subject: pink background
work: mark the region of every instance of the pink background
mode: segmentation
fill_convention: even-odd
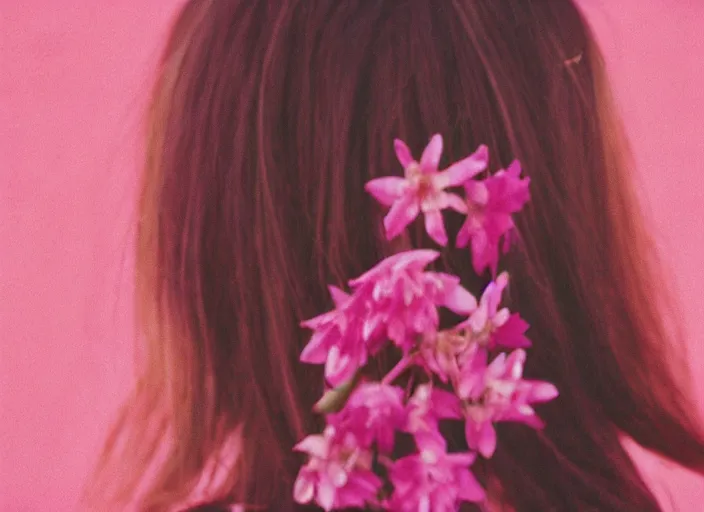
[[[0,253],[0,511],[71,510],[115,408],[130,382],[132,345],[131,248],[139,120],[153,64],[169,18],[178,2],[172,0],[95,2],[90,0],[0,0],[0,240],[4,241]],[[606,51],[640,169],[639,185],[652,215],[652,224],[681,295],[700,403],[704,405],[704,324],[697,320],[704,309],[704,268],[700,254],[704,249],[704,24],[704,3],[693,0],[623,0],[615,2],[584,0]],[[639,455],[644,471],[663,495],[668,488],[680,511],[699,511],[704,500],[704,481]]]

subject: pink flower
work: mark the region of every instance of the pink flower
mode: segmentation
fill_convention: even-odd
[[[365,503],[375,504],[377,494],[382,484],[382,480],[371,471],[372,457],[371,452],[360,448],[355,437],[349,433],[338,434],[334,428],[329,426],[322,435],[311,435],[296,445],[295,450],[309,454],[310,458],[307,464],[302,467],[294,485],[294,500],[301,504],[314,501],[325,510],[353,507],[364,507]]]
[[[389,510],[401,512],[455,512],[462,501],[479,502],[485,500],[485,493],[469,469],[476,456],[468,453],[447,454],[443,451],[435,451],[425,450],[416,455],[407,456],[395,461],[388,472],[394,487],[394,492],[387,505]]]
[[[488,159],[488,148],[481,145],[475,153],[440,172],[438,167],[443,147],[443,138],[437,133],[431,139],[422,154],[420,162],[414,160],[408,147],[403,141],[397,139],[393,142],[397,157],[404,168],[405,177],[384,177],[369,181],[365,187],[380,203],[391,208],[384,220],[387,238],[392,239],[398,235],[422,212],[425,217],[425,225],[428,235],[440,245],[445,246],[448,241],[441,213],[447,207],[466,214],[466,205],[459,196],[445,191],[446,188],[461,185],[486,168]]]
[[[487,367],[487,351],[477,347],[463,366],[457,389],[458,396],[463,400],[465,420],[465,432],[468,445],[486,457],[492,457],[496,447],[496,434],[492,422],[507,421],[515,421],[524,423],[535,428],[542,428],[542,422],[537,416],[530,404],[550,401],[559,395],[553,384],[540,381],[523,380],[522,377],[526,354],[522,349],[515,350],[507,357],[505,353],[500,354]]]
[[[369,356],[375,354],[389,338],[406,352],[416,345],[416,335],[436,329],[439,321],[437,306],[444,306],[459,314],[469,314],[478,306],[475,297],[461,286],[458,276],[441,273],[423,271],[426,266],[439,257],[439,253],[431,250],[413,250],[400,253],[387,258],[358,278],[350,281],[353,291],[352,296],[334,287],[330,289],[336,308],[301,324],[315,331],[299,358],[305,362],[316,364],[325,363],[325,375],[329,384],[334,387],[350,379],[358,369],[366,364]]]
[[[523,335],[529,326],[518,314],[511,314],[507,308],[499,309],[502,293],[508,282],[508,273],[502,273],[496,280],[488,285],[481,298],[478,306],[465,321],[448,330],[440,331],[429,331],[424,333],[420,347],[420,363],[428,370],[436,375],[443,382],[454,381],[459,374],[461,364],[473,353],[471,349],[474,344],[491,349],[497,346],[513,348],[522,348],[530,346],[530,341]]]
[[[528,348],[531,344],[524,334],[529,326],[518,314],[511,314],[508,308],[499,309],[503,291],[508,283],[508,274],[503,272],[485,288],[478,306],[466,321],[458,325],[456,329],[466,328],[469,332],[469,337],[475,342],[490,349],[499,346],[511,348]]]
[[[460,419],[462,415],[458,398],[452,393],[436,388],[429,384],[420,384],[406,405],[407,409],[406,425],[403,430],[413,435],[419,451],[426,450],[434,451],[445,450],[446,444],[438,429],[439,419]]]
[[[342,411],[328,418],[329,422],[337,429],[352,432],[363,448],[371,448],[375,441],[381,453],[390,453],[393,449],[396,431],[401,429],[406,424],[406,411],[403,403],[404,389],[376,382],[360,384],[349,398]]]
[[[363,338],[370,346],[370,350],[376,347],[373,340],[387,338],[406,351],[411,349],[416,344],[415,335],[436,329],[439,321],[437,306],[444,306],[459,314],[467,314],[476,308],[476,298],[460,285],[460,278],[448,274],[423,271],[425,267],[440,255],[436,251],[426,250],[413,250],[396,254],[384,260],[365,274],[349,283],[354,289],[355,300],[364,302]]]
[[[329,384],[334,387],[352,378],[357,369],[366,364],[368,357],[368,350],[361,338],[360,324],[349,307],[351,302],[351,296],[336,287],[329,287],[336,309],[303,322],[302,326],[312,329],[314,332],[309,342],[301,353],[300,360],[307,363],[318,364],[325,363],[325,376]]]
[[[471,239],[474,270],[480,275],[487,266],[495,276],[497,271],[500,239],[515,226],[510,215],[520,210],[529,199],[529,178],[520,178],[521,169],[520,164],[516,159],[506,170],[501,170],[492,176],[482,181],[470,180],[465,183],[468,216],[457,237],[457,247],[466,247]],[[506,238],[503,247],[505,253],[508,249],[508,238]]]

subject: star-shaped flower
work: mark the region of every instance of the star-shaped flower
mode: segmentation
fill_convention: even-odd
[[[294,486],[294,498],[297,503],[304,504],[313,501],[327,511],[352,507],[360,508],[369,503],[374,503],[383,481],[372,471],[372,453],[360,447],[357,439],[351,433],[337,432],[334,427],[328,426],[322,435],[310,435],[295,446],[294,450],[309,454],[309,461],[300,470]]]
[[[402,141],[396,138],[394,145],[397,158],[404,168],[404,177],[385,177],[374,179],[368,182],[365,187],[380,203],[391,208],[384,220],[387,239],[392,239],[401,233],[420,213],[424,213],[426,230],[429,236],[441,246],[447,245],[448,239],[441,213],[445,208],[450,208],[460,213],[467,213],[466,203],[458,196],[445,190],[450,187],[460,186],[485,169],[488,162],[488,147],[480,146],[475,153],[442,171],[437,170],[443,147],[443,138],[437,133],[431,139],[418,162],[412,157],[409,147]]]
[[[491,457],[495,451],[497,439],[493,423],[503,421],[521,422],[534,428],[541,428],[543,424],[535,412],[531,404],[551,401],[558,396],[557,388],[549,382],[528,380],[522,378],[526,354],[525,350],[517,349],[509,355],[502,353],[487,365],[487,352],[475,345],[474,357],[465,362],[459,381],[457,392],[463,403],[466,439],[469,447],[476,450],[485,457]]]

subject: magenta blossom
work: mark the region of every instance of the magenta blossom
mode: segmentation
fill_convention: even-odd
[[[330,291],[334,301],[336,309],[303,322],[302,326],[312,329],[314,332],[309,342],[301,353],[300,360],[307,363],[318,364],[325,363],[325,375],[328,382],[331,386],[337,386],[352,378],[357,369],[366,364],[368,356],[367,348],[361,340],[361,325],[354,311],[350,309],[352,297],[341,290],[330,286]]]
[[[501,170],[492,176],[482,181],[470,180],[465,183],[468,216],[457,237],[457,247],[465,247],[471,239],[474,270],[480,275],[488,266],[494,276],[497,271],[500,239],[515,226],[510,215],[520,210],[529,199],[529,178],[520,178],[521,169],[520,164],[516,159],[506,170]],[[504,239],[503,252],[508,251],[508,238]]]
[[[488,160],[488,148],[481,145],[475,153],[440,172],[438,167],[443,147],[443,138],[437,133],[431,139],[422,154],[420,162],[414,160],[408,147],[403,141],[397,139],[393,142],[397,157],[404,168],[405,177],[384,177],[369,181],[365,187],[380,203],[391,208],[384,220],[387,238],[392,239],[398,235],[422,212],[425,217],[425,225],[428,235],[440,245],[445,246],[448,240],[441,212],[448,207],[462,213],[467,213],[465,202],[458,196],[444,190],[447,188],[461,185],[486,168]]]
[[[431,250],[413,250],[399,253],[387,258],[358,278],[350,281],[353,291],[352,296],[334,287],[330,288],[336,308],[303,323],[304,327],[312,329],[314,333],[301,355],[301,361],[316,364],[325,363],[325,375],[329,384],[334,387],[350,379],[358,369],[366,364],[369,356],[379,351],[388,338],[407,352],[416,345],[416,335],[435,330],[439,322],[438,307],[444,306],[459,314],[470,314],[478,305],[473,295],[461,286],[459,277],[447,274],[423,271],[426,266],[439,257],[439,253]]]
[[[507,307],[499,309],[503,291],[508,283],[508,274],[503,272],[485,288],[478,306],[466,321],[457,326],[456,329],[467,329],[469,338],[480,345],[491,349],[497,346],[512,348],[527,348],[532,344],[524,335],[529,326],[518,314],[511,314]]]
[[[310,457],[308,463],[302,467],[294,485],[294,498],[298,503],[303,504],[314,501],[326,511],[352,507],[363,508],[367,503],[372,504],[376,503],[376,496],[382,484],[381,479],[372,472],[372,455],[370,451],[362,449],[353,435],[349,433],[338,433],[334,428],[329,426],[322,435],[311,435],[296,445],[295,450],[307,453]]]
[[[439,419],[458,419],[462,417],[459,400],[454,394],[434,387],[429,384],[422,384],[417,387],[413,395],[407,402],[407,411],[406,424],[403,430],[413,435],[419,451],[428,450],[433,451],[444,450],[447,444],[438,429]]]
[[[403,403],[404,395],[404,389],[384,384],[374,382],[360,384],[350,396],[342,411],[329,417],[328,421],[338,429],[352,432],[363,448],[371,448],[375,441],[381,453],[390,453],[393,449],[395,437],[395,432],[403,428],[407,420],[407,414]]]
[[[476,458],[475,454],[465,453],[448,454],[443,451],[423,450],[419,454],[404,457],[394,462],[389,471],[390,478],[394,487],[394,491],[387,505],[388,509],[400,512],[456,512],[461,502],[482,502],[485,498],[485,493],[469,468]]]
[[[523,348],[532,345],[524,335],[529,326],[518,314],[511,314],[507,308],[499,309],[502,293],[508,283],[508,274],[504,272],[496,280],[488,285],[483,294],[478,305],[467,320],[448,330],[440,331],[429,331],[423,334],[420,346],[421,364],[429,371],[435,374],[442,382],[455,381],[460,372],[459,368],[463,361],[472,354],[471,348],[473,344],[491,349],[497,346],[512,348]]]
[[[529,324],[501,303],[509,278],[506,271],[497,276],[500,254],[507,252],[515,233],[512,215],[521,210],[529,198],[529,178],[522,178],[518,160],[485,179],[477,179],[488,163],[488,147],[480,146],[474,154],[439,171],[444,139],[434,134],[418,161],[414,160],[407,145],[398,139],[393,145],[404,170],[404,177],[383,177],[369,181],[364,188],[389,210],[383,220],[387,239],[396,237],[422,213],[428,235],[442,247],[449,243],[442,212],[448,208],[467,216],[456,240],[458,248],[471,245],[472,265],[479,275],[488,268],[493,278],[478,300],[461,283],[459,277],[428,269],[441,255],[435,250],[409,250],[386,258],[359,277],[349,281],[350,293],[330,286],[334,309],[301,324],[314,331],[300,358],[307,363],[324,364],[328,389],[314,410],[326,414],[326,427],[322,434],[308,436],[294,448],[308,456],[295,481],[294,498],[297,503],[318,505],[327,511],[345,509],[380,509],[404,512],[456,511],[463,502],[483,502],[487,497],[470,469],[477,456],[491,457],[497,448],[496,422],[520,422],[537,429],[544,426],[533,406],[555,399],[559,392],[551,383],[523,378]],[[369,360],[385,348],[394,348],[401,355],[396,365],[377,382],[367,381]],[[445,421],[464,420],[468,453],[448,453],[448,442],[439,429]],[[397,433],[412,437],[418,452],[397,459],[395,442]],[[440,331],[440,317],[444,307],[464,319],[458,324]],[[407,384],[392,385],[411,368],[423,375],[411,374]],[[498,347],[513,351],[490,359]],[[457,196],[453,187],[464,187],[465,197]]]
[[[487,351],[476,347],[471,358],[467,360],[463,366],[457,389],[458,396],[462,399],[465,419],[465,432],[468,445],[486,457],[492,457],[496,446],[496,433],[492,422],[507,421],[522,422],[537,429],[543,425],[530,404],[548,402],[559,395],[555,386],[549,382],[523,380],[522,377],[526,354],[522,349],[515,350],[508,357],[503,352],[487,365]]]
[[[428,250],[412,250],[392,255],[358,278],[349,282],[354,289],[355,301],[365,303],[362,336],[371,349],[376,350],[375,339],[390,339],[397,345],[407,351],[414,347],[416,342],[416,335],[435,330],[439,322],[437,307],[444,306],[459,314],[468,314],[476,308],[477,303],[473,295],[461,286],[459,278],[448,274],[424,271],[425,266],[439,257],[439,252]]]

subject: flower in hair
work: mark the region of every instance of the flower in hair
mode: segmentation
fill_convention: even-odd
[[[363,337],[366,343],[382,330],[384,336],[398,346],[408,350],[414,342],[417,334],[431,331],[437,327],[439,320],[437,306],[443,306],[459,314],[468,314],[476,308],[477,302],[473,295],[462,287],[457,277],[442,273],[425,271],[424,268],[439,257],[439,253],[431,250],[414,250],[400,253],[386,259],[366,273],[349,283],[355,289],[354,296],[365,303]]]
[[[419,450],[427,450],[436,451],[445,449],[446,443],[438,430],[439,421],[445,419],[461,419],[461,413],[457,404],[457,397],[449,392],[441,389],[435,388],[429,384],[422,384],[417,387],[414,394],[409,399],[407,405],[407,421],[403,430],[413,435],[414,439]]]
[[[335,386],[351,378],[360,366],[366,363],[368,356],[368,351],[366,346],[358,341],[361,325],[349,308],[352,297],[336,287],[329,287],[336,309],[303,322],[302,326],[313,329],[314,333],[301,355],[301,361],[316,364],[325,364],[325,373],[327,381]]]
[[[405,170],[405,178],[388,177],[371,180],[365,188],[384,205],[392,207],[383,221],[388,239],[395,237],[421,212],[425,215],[426,231],[440,245],[448,243],[441,211],[448,207],[468,216],[457,237],[457,247],[471,246],[473,267],[478,274],[489,268],[495,279],[475,295],[462,286],[459,276],[427,268],[438,261],[440,253],[427,249],[408,250],[388,257],[360,276],[349,281],[350,293],[334,287],[329,288],[336,308],[301,324],[314,332],[301,355],[301,361],[325,365],[327,391],[314,409],[325,416],[326,427],[321,435],[309,435],[294,449],[309,456],[294,485],[294,499],[300,503],[314,502],[326,510],[354,507],[401,511],[457,511],[462,502],[482,502],[487,497],[470,469],[478,454],[488,458],[494,454],[498,440],[494,425],[498,422],[515,421],[537,429],[543,425],[533,406],[558,397],[557,388],[549,382],[523,379],[529,324],[501,303],[510,282],[507,271],[496,276],[502,238],[505,253],[514,215],[529,201],[528,178],[521,178],[518,161],[482,180],[474,178],[487,167],[488,153],[486,146],[443,171],[438,171],[443,138],[436,134],[417,163],[404,143],[395,140],[396,153]],[[397,352],[399,362],[377,381],[369,379],[370,360],[386,349]],[[443,422],[463,422],[468,451],[456,453],[440,430]],[[400,435],[412,438],[415,451],[398,456]],[[442,311],[461,318],[451,327],[441,327]],[[465,198],[445,190],[456,185],[464,188]]]
[[[513,314],[506,308],[499,309],[503,291],[508,284],[508,273],[504,272],[498,276],[496,280],[489,283],[483,293],[478,306],[466,321],[456,327],[456,329],[467,328],[473,341],[490,349],[499,346],[510,348],[528,348],[531,344],[524,334],[529,325],[517,314]]]
[[[375,503],[378,491],[382,484],[381,480],[372,470],[372,453],[360,447],[357,439],[350,433],[338,432],[332,427],[328,427],[322,435],[311,435],[296,445],[295,450],[309,454],[309,461],[301,470],[294,486],[294,499],[301,504],[314,500],[327,511],[352,507],[362,507],[368,503]]]
[[[417,334],[434,330],[439,321],[437,306],[444,306],[460,314],[467,314],[474,310],[477,304],[474,296],[461,286],[458,278],[447,274],[423,271],[426,266],[440,256],[438,252],[430,250],[417,250],[403,252],[389,257],[361,276],[349,282],[354,291],[350,295],[335,287],[330,288],[336,309],[306,321],[302,325],[315,331],[301,356],[301,361],[317,364],[325,363],[325,377],[331,385],[336,386],[351,378],[357,369],[366,363],[369,354],[378,351],[379,343],[389,339],[402,348],[409,350]]]
[[[387,505],[389,510],[408,512],[414,511],[455,512],[461,502],[481,502],[485,496],[484,491],[468,468],[474,462],[476,455],[469,453],[447,453],[443,450],[423,450],[418,454],[404,457],[394,462],[389,471],[394,488],[394,492]]]
[[[464,183],[467,209],[467,219],[458,234],[456,243],[459,248],[465,247],[471,242],[474,269],[479,275],[488,267],[496,276],[499,254],[499,245],[501,240],[514,226],[511,215],[520,210],[529,199],[529,178],[520,178],[521,170],[520,163],[516,160],[505,170],[501,170],[483,181],[469,180]],[[508,238],[504,238],[503,252],[508,251]]]
[[[371,448],[374,442],[381,453],[390,453],[394,445],[395,433],[407,423],[407,415],[403,401],[403,389],[385,384],[372,382],[360,384],[350,396],[343,409],[330,417],[330,423],[337,428],[352,432],[363,447]]]
[[[450,208],[460,213],[467,213],[465,202],[458,195],[445,191],[450,187],[460,186],[486,168],[488,159],[488,149],[483,145],[473,154],[441,171],[437,171],[442,152],[443,144],[442,135],[436,134],[431,139],[418,162],[413,158],[410,150],[404,142],[398,139],[393,142],[397,157],[404,169],[405,178],[395,177],[385,177],[372,180],[367,183],[366,188],[380,203],[391,208],[384,220],[387,239],[392,239],[399,235],[420,213],[424,214],[426,231],[431,238],[441,246],[447,245],[448,240],[441,211]]]
[[[503,273],[485,288],[479,303],[466,320],[447,330],[431,331],[424,333],[419,347],[421,363],[425,368],[433,373],[444,383],[457,377],[460,372],[459,367],[469,356],[473,345],[493,349],[497,347],[514,348],[526,348],[532,344],[524,334],[529,326],[517,313],[512,314],[507,308],[499,308],[502,293],[508,282],[508,273]]]
[[[500,354],[487,366],[487,351],[477,346],[471,359],[467,361],[462,369],[457,388],[457,394],[462,401],[465,418],[465,432],[468,445],[486,457],[491,457],[496,447],[496,433],[492,423],[503,421],[511,421],[525,423],[535,428],[539,428],[543,425],[530,404],[548,402],[559,395],[555,386],[547,382],[526,380],[522,379],[523,369],[527,353],[519,348],[507,356],[504,352]]]

